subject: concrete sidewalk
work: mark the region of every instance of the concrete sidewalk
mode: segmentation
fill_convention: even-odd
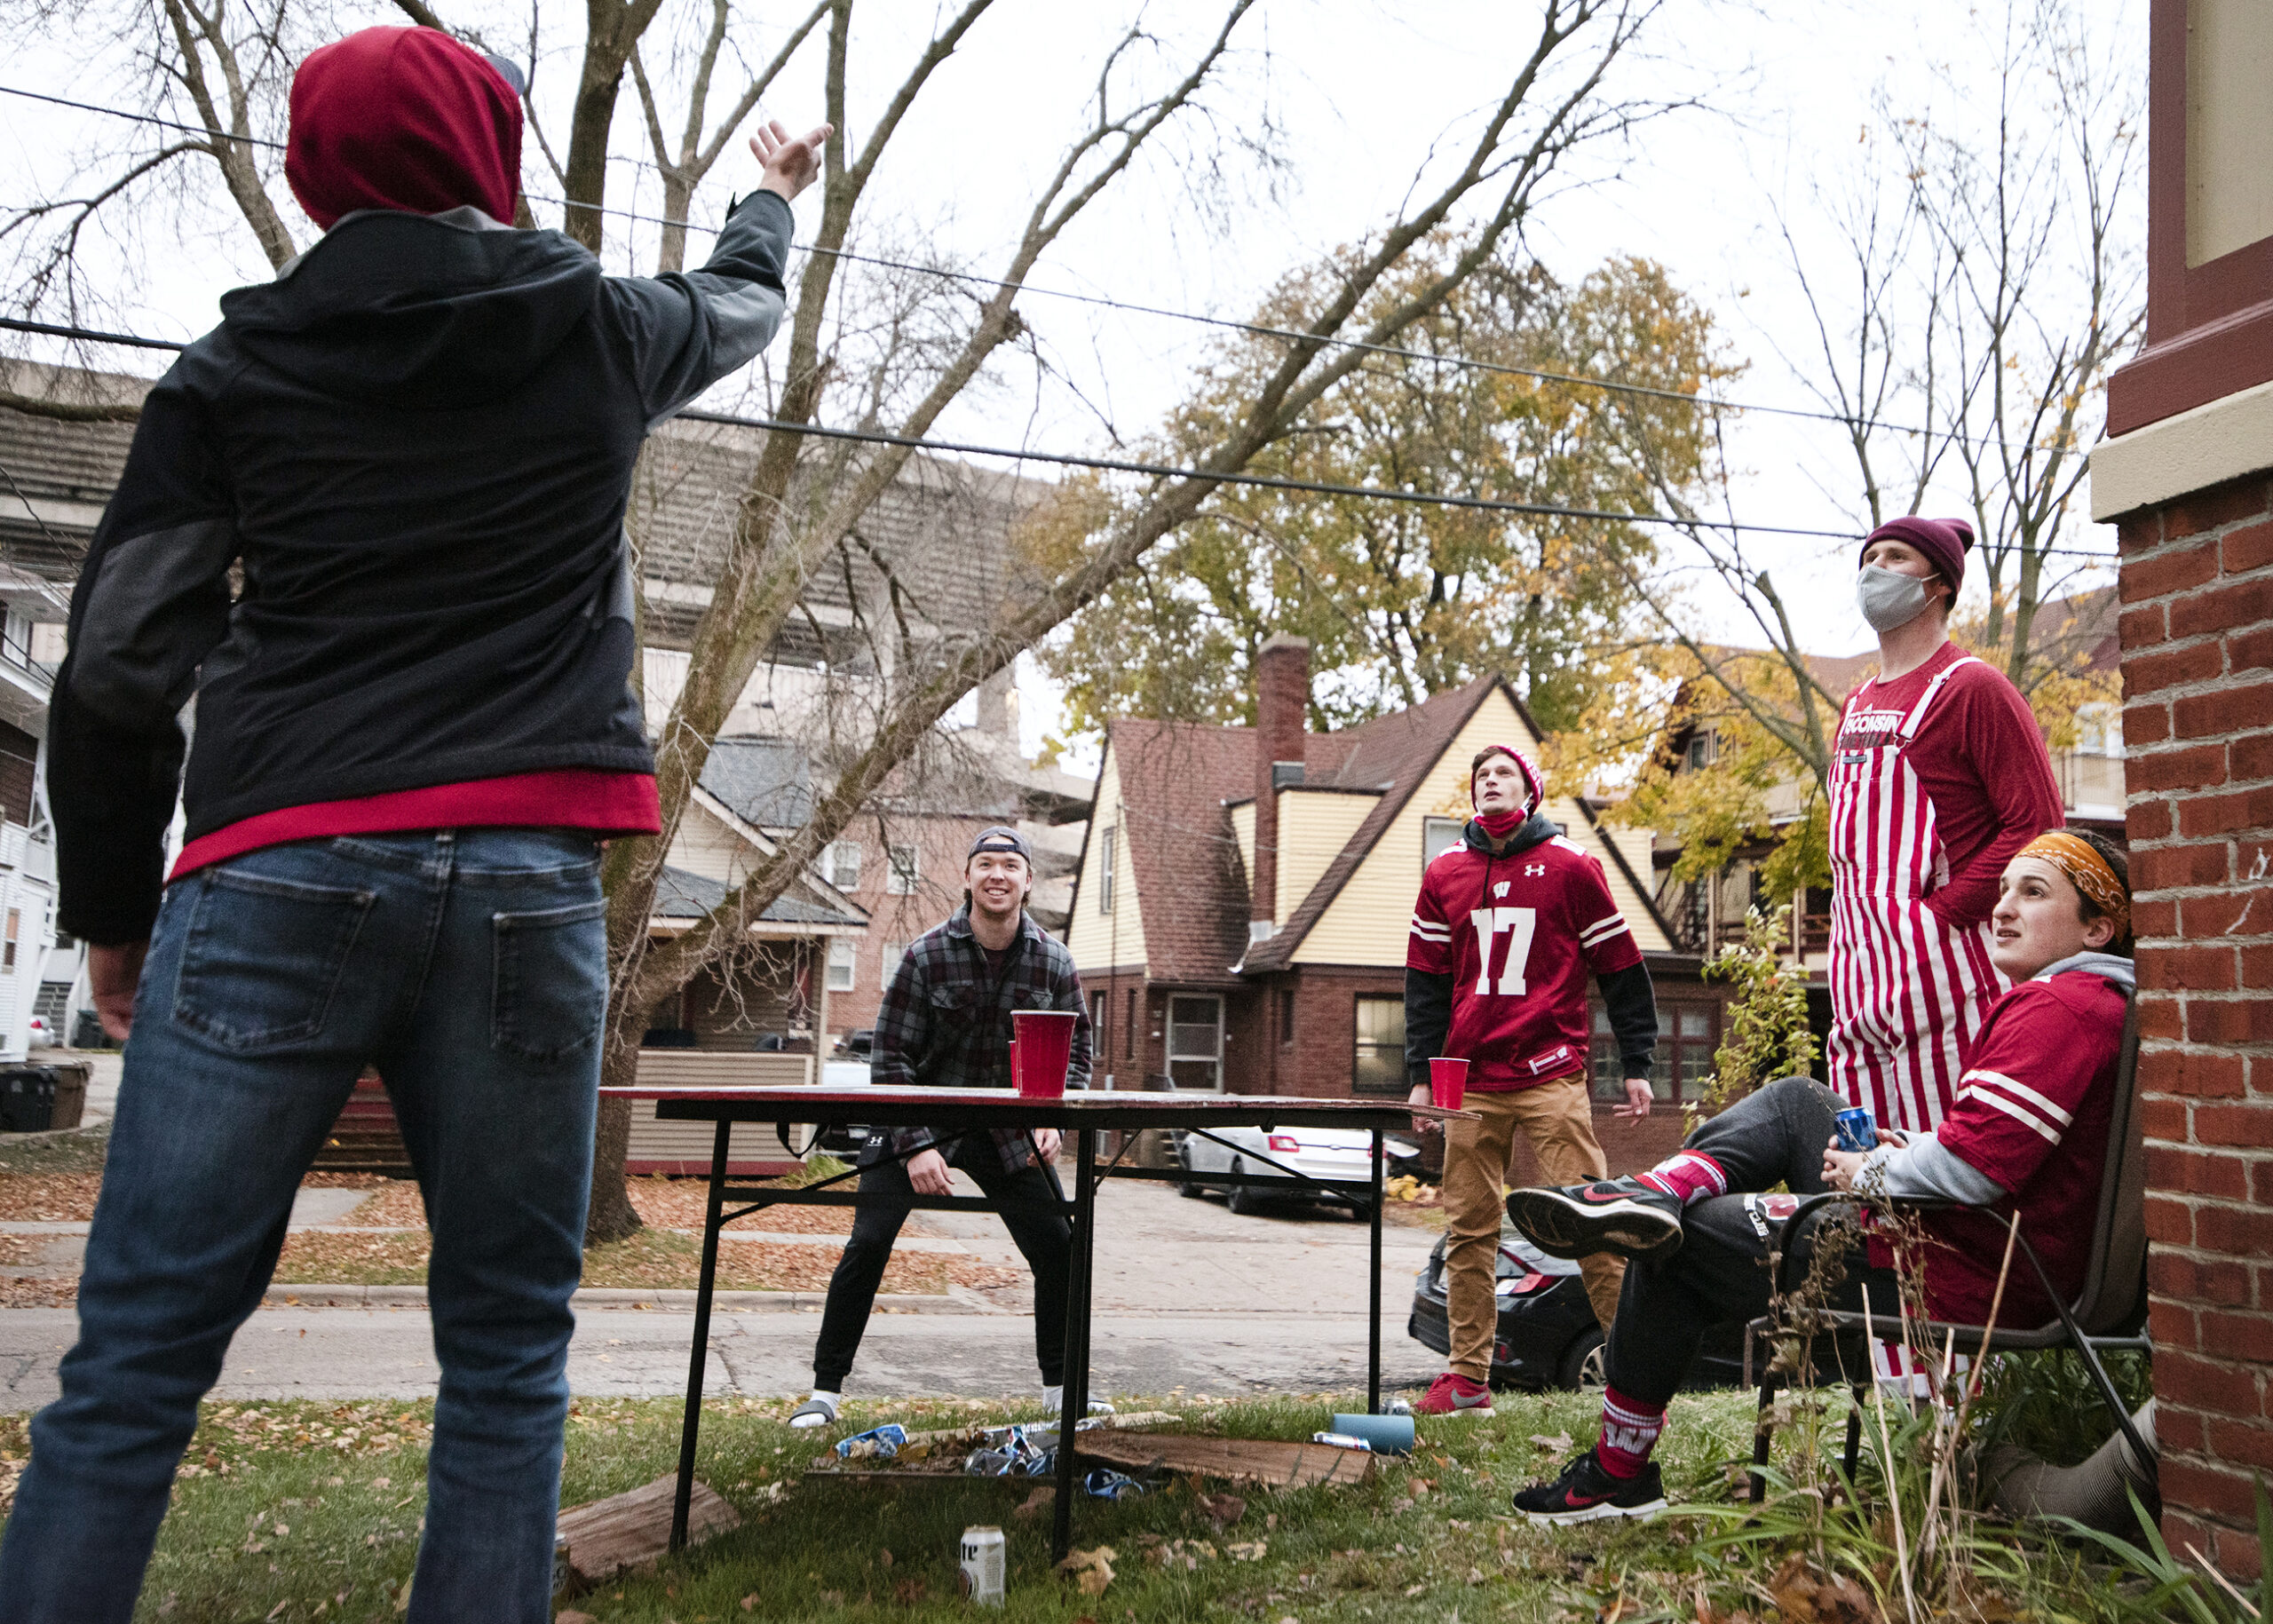
[[[1366,1331],[1363,1316],[1286,1318],[1206,1311],[1179,1315],[1100,1313],[1093,1323],[1094,1388],[1100,1392],[1164,1393],[1175,1387],[1221,1396],[1350,1389],[1365,1382]],[[422,1309],[278,1309],[258,1311],[237,1335],[212,1400],[415,1398],[432,1397],[437,1378],[429,1318]],[[859,1398],[1038,1393],[1032,1320],[989,1314],[955,1319],[881,1313],[871,1320],[849,1393]],[[568,1367],[573,1391],[589,1397],[669,1397],[683,1395],[693,1318],[684,1312],[603,1311],[581,1313]],[[706,1393],[784,1398],[808,1390],[818,1313],[715,1314]],[[0,1411],[33,1410],[57,1397],[56,1364],[77,1330],[71,1310],[19,1310],[0,1313]],[[1403,1335],[1403,1305],[1383,1315],[1384,1382],[1395,1387],[1422,1384],[1437,1370],[1437,1358]]]

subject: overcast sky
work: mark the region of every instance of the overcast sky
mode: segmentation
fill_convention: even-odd
[[[1824,264],[1837,255],[1812,190],[1849,185],[1874,87],[1960,117],[1984,75],[2002,6],[1923,0],[1906,4],[1673,0],[1617,83],[1625,94],[1704,103],[1647,126],[1628,146],[1585,158],[1532,223],[1528,245],[1557,273],[1575,276],[1613,255],[1652,257],[1715,314],[1731,356],[1750,368],[1727,392],[1748,403],[1811,404],[1783,355],[1804,355],[1810,337],[1775,234],[1778,210]],[[1438,141],[1469,134],[1527,44],[1536,8],[1513,0],[1441,0],[1391,7],[1365,0],[1260,0],[1210,105],[1217,136],[1271,137],[1282,166],[1271,174],[1233,153],[1224,186],[1200,186],[1187,167],[1155,159],[1096,208],[1032,276],[1032,283],[1222,316],[1244,317],[1279,275],[1388,220]],[[862,240],[986,271],[1001,265],[1035,189],[1081,118],[1100,49],[1134,5],[1000,0],[930,88],[881,173]],[[939,432],[949,437],[1081,453],[1141,437],[1187,389],[1216,337],[1206,327],[1029,296],[1020,303],[1050,360],[1049,377],[1009,368],[1001,387],[958,406]],[[1860,511],[1838,425],[1749,415],[1730,430],[1731,510],[1754,522],[1846,530]],[[265,272],[248,233],[222,228],[120,247],[155,268],[136,325],[175,337],[210,327],[219,291]],[[1791,539],[1761,545],[1824,652],[1851,652],[1869,640],[1850,598],[1852,543]],[[852,61],[856,126],[873,119],[934,14],[929,4],[863,0]],[[81,116],[0,96],[0,144],[24,178],[60,177],[91,130]],[[0,83],[113,100],[99,75],[56,55],[20,53]],[[1198,0],[1158,0],[1144,12],[1167,64],[1194,49],[1213,20]],[[770,97],[765,111],[801,128],[819,113],[819,35]],[[574,81],[567,25],[537,65],[540,104],[560,107]],[[2097,28],[2138,38],[2135,71],[2144,74],[2143,4],[2082,0]],[[769,56],[803,6],[752,10],[743,49]],[[711,218],[755,177],[747,157],[722,162],[695,212]],[[612,203],[656,212],[654,177],[622,164],[611,175]],[[1029,669],[1022,680],[1029,746],[1054,719],[1049,697]],[[610,270],[652,269],[652,248],[637,229],[609,254]],[[629,85],[617,115],[615,152],[644,150]],[[1700,596],[1697,611],[1718,631],[1743,635],[1726,606]],[[553,190],[532,141],[524,171],[532,193]],[[2108,549],[2107,534],[2079,524],[2067,545]]]

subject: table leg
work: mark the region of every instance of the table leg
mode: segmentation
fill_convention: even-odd
[[[723,1199],[732,1123],[724,1120],[717,1122],[706,1209],[706,1219],[679,1459],[669,1549],[675,1553],[686,1546],[707,1360],[707,1346],[722,1224]]]
[[[1368,1414],[1380,1414],[1382,1348],[1381,1303],[1385,1151],[1382,1130],[1376,1129],[1372,1133],[1372,1198],[1370,1224]]]
[[[1063,1560],[1070,1548],[1073,1502],[1078,1479],[1075,1461],[1076,1427],[1087,1414],[1089,1375],[1089,1324],[1090,1309],[1094,1196],[1095,1137],[1090,1131],[1077,1131],[1073,1247],[1069,1270],[1063,1373],[1063,1400],[1059,1422],[1052,1542],[1053,1560]]]

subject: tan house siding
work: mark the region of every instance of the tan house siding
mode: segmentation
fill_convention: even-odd
[[[1278,795],[1279,840],[1274,920],[1288,920],[1357,832],[1379,799],[1379,794],[1287,788]],[[1247,828],[1242,853],[1252,852],[1253,812],[1252,805],[1239,809],[1247,812]]]
[[[1410,915],[1422,877],[1424,828],[1428,818],[1468,816],[1469,764],[1487,744],[1510,742],[1535,750],[1537,741],[1503,692],[1490,693],[1336,898],[1293,953],[1296,964],[1402,964]],[[1671,947],[1642,897],[1612,860],[1607,835],[1592,826],[1577,802],[1564,798],[1548,803],[1545,812],[1603,862],[1613,896],[1643,951],[1666,951]],[[1635,847],[1647,861],[1648,834],[1635,831]],[[1344,796],[1370,811],[1368,797]]]
[[[1127,833],[1117,760],[1109,747],[1100,768],[1095,807],[1067,932],[1067,945],[1081,972],[1147,963],[1147,949]],[[1101,911],[1099,899],[1103,881],[1104,842],[1110,834],[1115,848],[1113,912]]]
[[[1251,889],[1254,882],[1255,853],[1255,850],[1256,810],[1254,801],[1248,800],[1230,807],[1230,816],[1239,849],[1242,871]]]
[[[730,886],[739,884],[747,875],[753,852],[743,837],[696,799],[691,800],[676,833],[666,860],[668,865]]]

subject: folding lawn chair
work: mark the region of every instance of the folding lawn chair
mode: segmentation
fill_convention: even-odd
[[[2144,1161],[2135,1081],[2138,1040],[2135,1010],[2128,999],[2111,1103],[2109,1145],[2085,1278],[2073,1303],[2061,1301],[2025,1232],[2016,1235],[2016,1250],[2035,1273],[2055,1309],[2056,1319],[2032,1329],[1925,1322],[1928,1344],[1938,1349],[1952,1339],[1956,1351],[1976,1359],[1994,1352],[2072,1347],[2079,1353],[2111,1414],[2142,1462],[2153,1460],[2099,1357],[2103,1351],[2146,1351],[2146,1239],[2143,1216]],[[1857,1470],[1868,1369],[1865,1317],[1859,1312],[1815,1312],[1807,1338],[1826,1333],[1837,1340],[1844,1370],[1867,1373],[1853,1388],[1842,1462],[1850,1484]],[[1790,1255],[1784,1240],[1814,1212],[1833,1205],[1859,1206],[1847,1192],[1828,1192],[1808,1198],[1779,1225],[1770,1248],[1778,1297],[1790,1294]],[[1763,1365],[1750,1489],[1754,1503],[1763,1499],[1772,1429],[1772,1400],[1779,1379]],[[1751,1382],[1754,1342],[1785,1334],[1771,1315],[1747,1323],[1744,1346],[1745,1380]],[[1874,1332],[1883,1335],[1895,1319],[1895,1304],[1872,1313]],[[1957,1205],[1948,1201],[1894,1202],[1900,1210],[1922,1211]]]

